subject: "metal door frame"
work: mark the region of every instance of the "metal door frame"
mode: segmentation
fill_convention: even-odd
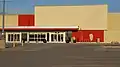
[[[65,43],[65,32],[61,32],[57,33],[57,40],[58,41],[54,41],[52,42],[51,40],[51,36],[52,34],[56,34],[55,32],[49,32],[49,42],[48,43],[61,43]],[[59,42],[58,39],[58,34],[63,34],[63,41],[61,41]]]
[[[19,34],[19,39],[20,41],[15,41],[15,43],[21,43],[21,36],[21,32],[6,32],[6,43],[14,43],[14,41],[8,41],[8,35],[11,34],[16,35],[14,34]]]

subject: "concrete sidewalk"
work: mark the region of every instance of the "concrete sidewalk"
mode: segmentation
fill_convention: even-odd
[[[4,49],[5,47],[5,41],[4,40],[0,40],[0,49]]]
[[[13,48],[11,49],[15,48],[13,49],[20,48],[21,49],[30,47],[30,48],[34,47],[33,48],[37,46],[39,47],[42,46],[62,46],[67,45],[65,46],[69,45],[67,46],[71,45],[75,45],[88,46],[109,46],[107,47],[112,46],[116,46],[114,47],[120,46],[120,44],[116,44],[104,43],[43,43],[35,44],[37,43],[33,44],[35,43],[26,44],[28,43],[24,44],[24,46],[23,46],[20,44],[16,45],[16,47],[12,47],[12,44],[6,44],[11,46],[9,47],[4,49],[9,49]]]
[[[109,46],[120,46],[120,44],[116,44],[108,43],[104,43],[100,42],[102,43],[90,42],[76,42],[78,43],[73,43],[71,44],[83,45],[91,45],[91,46],[95,45],[102,46],[100,45]]]

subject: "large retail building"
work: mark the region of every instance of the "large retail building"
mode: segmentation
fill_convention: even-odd
[[[78,41],[76,42],[98,42],[96,41],[103,42],[120,41],[120,28],[119,23],[120,19],[120,14],[116,13],[108,13],[108,6],[106,5],[94,5],[76,6],[44,6],[40,5],[42,6],[35,6],[35,9],[34,14],[6,14],[5,17],[5,31],[6,43],[13,43],[15,38],[17,43],[21,43],[22,42],[22,38],[25,37],[25,43],[43,43],[43,40],[46,40],[48,44],[49,43],[66,43],[66,39],[67,40],[72,37],[76,37],[74,38]],[[0,15],[0,21],[1,31],[2,29],[2,15]]]

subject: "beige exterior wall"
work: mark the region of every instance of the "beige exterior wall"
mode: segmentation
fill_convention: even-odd
[[[5,15],[5,26],[18,26],[18,15],[14,15],[10,14],[12,15],[8,14],[10,15]],[[0,15],[0,28],[2,25],[2,15]]]
[[[108,13],[108,29],[109,30],[105,31],[105,42],[109,42],[116,41],[120,42],[120,13]]]
[[[116,41],[120,42],[120,31],[105,31],[105,42],[109,42]]]
[[[109,32],[111,30],[119,30],[120,32],[120,13],[109,13],[108,16],[108,28]]]
[[[100,29],[104,30],[107,29],[107,5],[89,5],[87,6],[36,6],[35,9],[35,22],[36,26],[80,26],[80,28],[85,29],[93,29],[91,30],[96,29]]]

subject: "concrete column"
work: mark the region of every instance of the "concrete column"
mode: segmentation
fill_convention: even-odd
[[[27,43],[29,43],[29,32],[27,32]]]
[[[51,32],[49,32],[49,42],[51,42]]]
[[[66,37],[65,32],[64,31],[63,36],[64,43],[66,40],[65,36]]]

